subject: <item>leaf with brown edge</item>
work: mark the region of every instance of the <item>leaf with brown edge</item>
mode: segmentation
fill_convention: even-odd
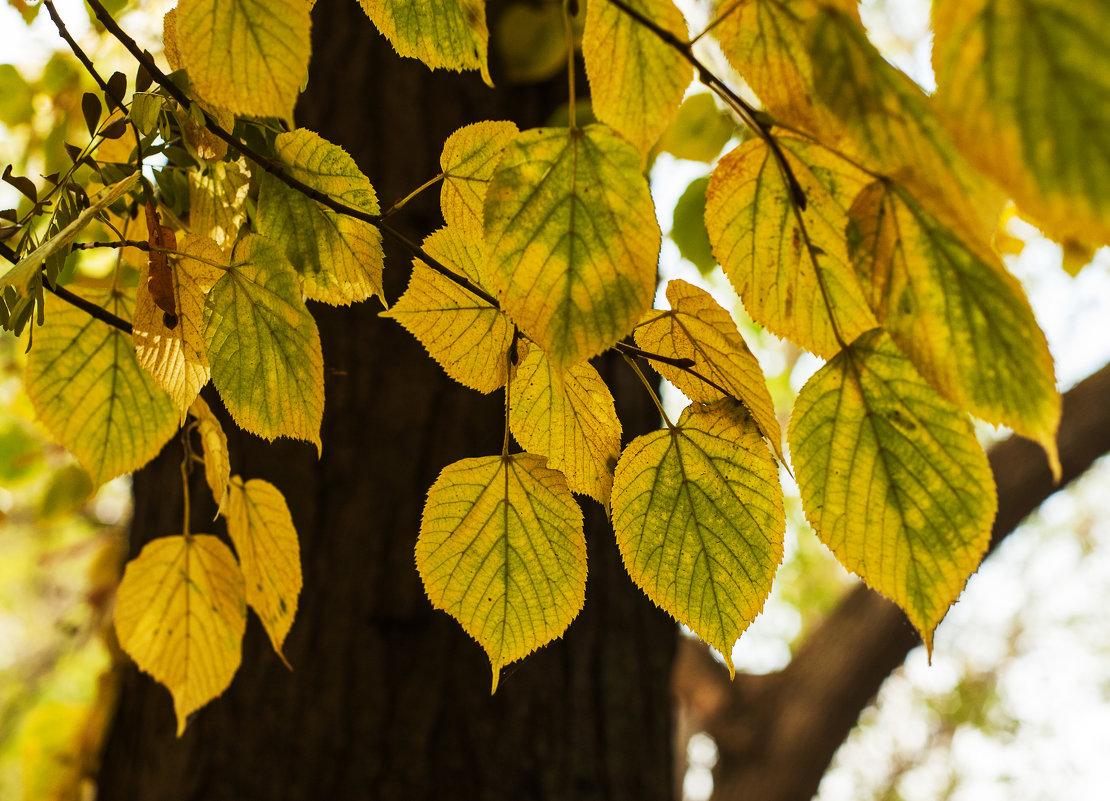
[[[148,197],[144,205],[148,230],[149,258],[145,285],[151,299],[165,314],[164,322],[166,327],[171,329],[175,327],[177,322],[177,306],[167,252],[177,251],[176,235],[172,229],[162,225],[159,213],[152,199]]]
[[[680,279],[673,279],[668,283],[666,293],[671,309],[650,312],[635,332],[636,343],[644,350],[676,359],[688,359],[693,362],[692,369],[716,384],[717,388],[685,370],[660,361],[652,361],[653,367],[694,402],[713,403],[727,394],[744,404],[779,459],[785,463],[781,447],[781,432],[772,400],[759,364],[740,334],[730,314],[715,301],[709,293]]]

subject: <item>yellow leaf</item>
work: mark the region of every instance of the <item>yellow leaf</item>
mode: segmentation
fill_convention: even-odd
[[[966,414],[934,392],[885,333],[877,329],[864,335],[820,369],[799,392],[787,435],[807,521],[842,564],[903,609],[931,651],[933,632],[986,552],[997,503],[990,466]]]
[[[444,144],[439,163],[444,176],[441,191],[442,212],[448,227],[455,228],[470,238],[479,239],[484,236],[484,205],[489,183],[506,147],[518,133],[517,124],[507,121],[483,121],[463,127],[452,134]]]
[[[640,152],[603,125],[591,125],[583,129],[538,128],[520,134],[508,148],[495,173],[486,198],[485,219],[494,282],[504,310],[531,339],[541,346],[558,369],[589,359],[627,335],[649,307],[654,293],[657,261],[661,237],[647,183],[640,170]]]
[[[215,537],[203,535],[161,537],[147,544],[138,557],[128,563],[118,589],[115,612],[115,629],[121,646],[139,667],[171,691],[178,721],[177,736],[183,734],[188,716],[227,689],[240,663],[246,615],[244,579],[230,549]]]
[[[706,224],[714,254],[753,319],[772,332],[826,358],[836,353],[843,344],[876,325],[849,261],[845,241],[848,206],[867,180],[867,176],[820,146],[784,136],[778,142],[807,199],[805,211],[796,206],[788,184],[771,150],[761,139],[748,140],[722,158],[710,179],[706,202]]]
[[[239,241],[226,272],[208,294],[205,310],[205,335],[213,383],[235,422],[242,428],[267,440],[282,436],[309,441],[321,448],[319,433],[324,404],[323,365],[320,340],[315,321],[304,305],[296,273],[274,242],[255,234]]]
[[[1110,244],[1110,81],[1107,53],[1110,49],[1110,5],[1101,0],[940,0],[935,7],[935,45],[933,52],[938,88],[935,96],[969,159],[1011,191],[1022,210],[1036,219],[1052,237]]]
[[[432,356],[454,380],[480,392],[489,393],[504,385],[508,375],[508,352],[513,340],[513,325],[499,310],[450,279],[415,259],[408,287],[393,307],[380,315],[394,319],[420,341]],[[433,258],[480,286],[489,286],[484,279],[485,263],[480,244],[464,237],[455,229],[448,227],[432,233],[423,244],[423,249]]]
[[[199,95],[214,106],[235,109],[238,114],[279,117],[289,121],[302,83],[306,76],[311,48],[309,8],[304,0],[179,0],[175,23],[178,55]]]
[[[621,426],[610,391],[598,372],[588,363],[575,364],[562,373],[554,370],[540,348],[530,347],[515,369],[509,391],[509,425],[514,436],[525,450],[547,457],[548,466],[563,473],[571,491],[590,495],[607,507],[612,483],[612,471],[620,451]]]
[[[691,359],[695,370],[745,405],[762,433],[769,441],[776,455],[785,462],[781,448],[781,433],[773,403],[758,362],[741,336],[730,314],[715,301],[709,293],[680,279],[668,282],[667,297],[672,309],[665,311],[652,311],[635,332],[636,343],[644,350],[678,359]],[[711,403],[725,396],[721,391],[685,370],[653,360],[652,366],[694,402]]]
[[[246,588],[246,601],[257,613],[270,638],[274,648],[283,661],[282,646],[295,616],[302,583],[299,542],[288,507],[281,492],[271,484],[258,478],[245,482],[237,476],[231,480],[226,515],[228,531],[239,557]]]
[[[176,306],[176,319],[167,317],[156,304],[147,286],[148,265],[143,266],[138,283],[133,325],[133,341],[139,363],[170,396],[179,411],[182,423],[190,406],[210,377],[203,327],[205,296],[221,275],[221,270],[212,265],[226,262],[226,258],[211,240],[189,235],[182,243],[179,257],[171,256],[171,276]],[[188,253],[199,258],[189,258]]]
[[[852,208],[853,224],[851,242],[860,279],[880,322],[926,380],[945,397],[991,424],[1002,423],[1043,444],[1057,478],[1060,470],[1055,439],[1061,413],[1061,398],[1056,389],[1052,357],[1021,286],[989,246],[933,217],[897,184],[875,182],[862,193]]]
[[[488,32],[485,13],[485,3],[479,0],[359,0],[361,6],[378,29],[391,43],[399,55],[418,59],[431,69],[444,68],[455,71],[478,70],[487,85],[492,86],[487,63]]]
[[[246,200],[249,192],[251,173],[244,158],[236,161],[207,164],[203,170],[191,170],[188,175],[189,181],[189,227],[194,234],[212,239],[219,247],[231,247],[246,220]]]
[[[661,430],[639,437],[627,446],[618,463],[613,488],[612,519],[618,545],[628,573],[652,601],[719,651],[734,676],[731,653],[736,640],[762,609],[784,551],[785,516],[777,466],[760,433],[743,407],[728,398],[709,406],[690,405],[674,428]]]
[[[227,439],[220,423],[204,400],[198,396],[189,408],[189,413],[197,422],[197,428],[204,450],[205,477],[218,507],[222,509],[227,494],[230,477],[230,464]]]
[[[310,298],[334,305],[345,305],[364,300],[375,294],[384,299],[382,284],[383,257],[380,231],[369,223],[336,213],[288,186],[268,172],[261,179],[257,221],[259,233],[285,245],[286,256],[302,276],[304,293]],[[379,208],[373,187],[344,150],[305,128],[277,135],[274,147],[277,158],[288,175],[344,204],[377,216]]]
[[[129,335],[50,295],[45,296],[46,323],[37,331],[27,364],[25,384],[37,416],[55,438],[75,455],[97,485],[124,473],[139,469],[155,456],[178,428],[179,415],[171,399],[139,365]],[[130,316],[130,303],[118,292],[103,296],[86,292],[87,299],[126,319]]]
[[[560,636],[583,607],[587,568],[582,515],[561,474],[545,467],[543,457],[527,454],[464,459],[445,467],[428,493],[416,547],[416,565],[432,605],[451,614],[488,653],[493,672],[493,691],[497,688],[500,669]]]
[[[693,76],[692,67],[679,52],[622,10],[604,0],[587,5],[587,17],[582,43],[582,51],[590,87],[590,98],[598,120],[611,126],[646,154],[674,118]],[[630,0],[631,7],[676,36],[678,40],[685,41],[688,35],[685,18],[671,0]]]

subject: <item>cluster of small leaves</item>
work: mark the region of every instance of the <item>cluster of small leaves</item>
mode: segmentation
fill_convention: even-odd
[[[1007,196],[1056,236],[1108,242],[1106,110],[1110,105],[1106,6],[1075,0],[937,0],[937,93],[930,98],[880,56],[847,0],[734,0],[722,4],[709,32],[764,106],[757,112],[697,59],[682,15],[671,0],[592,0],[580,44],[598,123],[520,131],[509,121],[481,121],[459,130],[444,144],[439,180],[445,225],[417,247],[406,293],[382,314],[408,329],[453,379],[482,393],[504,389],[507,431],[503,453],[451,463],[428,492],[415,560],[431,603],[453,615],[489,654],[496,689],[500,668],[561,635],[584,604],[587,564],[578,493],[606,505],[628,574],[654,602],[729,657],[733,644],[762,608],[783,555],[785,520],[779,470],[789,453],[809,524],[843,564],[904,609],[927,643],[987,548],[996,505],[991,474],[968,414],[1040,441],[1057,472],[1055,433],[1061,412],[1051,358],[1027,300],[990,243]],[[319,336],[304,298],[340,306],[382,295],[382,219],[372,184],[345,151],[304,129],[285,130],[308,64],[310,1],[182,0],[165,24],[165,52],[172,69],[151,92],[104,88],[136,135],[127,173],[105,181],[104,158],[91,162],[106,188],[54,217],[42,237],[24,224],[15,265],[1,278],[8,319],[27,321],[26,297],[46,313],[28,366],[27,387],[41,419],[100,482],[145,464],[190,415],[202,441],[205,472],[239,558],[218,538],[191,533],[155,540],[126,568],[115,624],[125,650],[173,692],[179,720],[225,689],[237,667],[247,604],[256,609],[279,654],[301,590],[297,539],[283,499],[272,485],[229,477],[226,438],[198,393],[210,381],[237,425],[264,438],[293,437],[322,447],[323,365]],[[707,292],[677,279],[666,287],[668,308],[652,309],[661,236],[643,167],[656,146],[713,160],[735,128],[712,101],[681,102],[696,75],[746,127],[741,143],[722,158],[689,202],[706,224],[700,259],[719,264],[755,322],[828,361],[799,392],[784,442],[763,373],[729,314]],[[490,78],[482,2],[362,1],[363,9],[402,56]],[[130,324],[133,335],[43,294],[76,237],[97,217],[146,244],[134,286],[119,277],[96,307]],[[610,390],[588,360],[611,348],[646,356],[692,401],[676,422],[624,445]],[[155,151],[166,155],[153,191],[134,166]],[[702,126],[702,147],[683,146],[674,131]],[[509,452],[509,432],[526,452]]]

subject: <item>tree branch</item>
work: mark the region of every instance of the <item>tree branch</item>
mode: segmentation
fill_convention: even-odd
[[[909,651],[921,641],[898,607],[862,585],[851,591],[808,638],[785,669],[769,676],[740,676],[730,685],[722,669],[705,670],[712,658],[701,643],[684,642],[673,687],[694,731],[705,730],[716,739],[720,755],[714,799],[758,798],[762,801],[806,801],[812,797],[834,754],[887,676],[903,662]],[[988,454],[998,489],[999,506],[988,554],[1046,499],[1085,472],[1096,459],[1110,451],[1110,368],[1109,364],[1066,393],[1058,439],[1064,477],[1055,485],[1045,457],[1038,444],[1015,436],[993,447]],[[710,688],[699,687],[700,680],[713,682]]]

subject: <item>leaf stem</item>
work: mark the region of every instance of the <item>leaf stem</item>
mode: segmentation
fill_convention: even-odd
[[[188,439],[190,427],[186,426],[181,429],[182,442],[184,453],[180,468],[183,492],[183,535],[187,540],[190,536],[190,506],[189,483],[189,471],[188,467],[192,453]]]
[[[577,129],[576,120],[576,96],[573,31],[571,19],[578,14],[578,0],[564,0],[563,7],[564,27],[567,52],[568,100],[568,127],[572,132]]]
[[[660,399],[655,389],[646,378],[632,357],[625,352],[621,351],[622,356],[635,373],[648,392],[652,400],[670,431],[674,431],[675,427],[667,415],[664,409]]]
[[[399,200],[395,202],[380,215],[382,219],[388,218],[401,209],[410,201],[427,189],[433,186],[445,178],[445,174],[441,172],[418,187]]]

